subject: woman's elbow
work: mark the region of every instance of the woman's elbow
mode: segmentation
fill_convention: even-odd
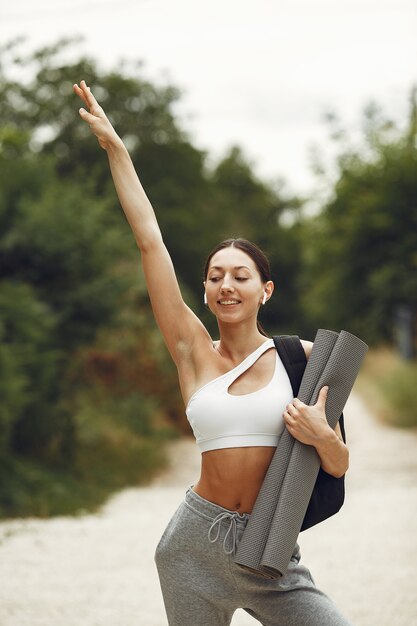
[[[345,475],[348,468],[347,466],[345,469],[339,469],[332,472],[331,475],[336,478],[341,478]]]
[[[336,478],[340,478],[345,475],[349,467],[349,451],[347,447],[345,447],[343,454],[336,462],[324,464],[321,464],[323,470],[327,473]]]
[[[348,470],[349,468],[349,452],[347,448],[346,447],[344,457],[345,458],[341,459],[340,464],[337,464],[334,469],[331,473],[335,478],[340,478],[344,476]]]

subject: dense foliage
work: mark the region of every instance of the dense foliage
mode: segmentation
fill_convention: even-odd
[[[304,232],[311,245],[306,242],[303,267],[304,303],[309,305],[314,325],[321,324],[323,319],[332,327],[339,328],[344,326],[374,345],[382,342],[391,343],[395,337],[394,321],[399,306],[409,308],[415,318],[417,307],[417,94],[415,89],[411,92],[409,120],[401,130],[373,103],[364,111],[363,142],[360,148],[350,145],[341,128],[333,133],[339,140],[338,174],[330,197],[316,217],[308,221]]]
[[[130,459],[129,480],[136,481],[160,460],[158,438],[176,424],[186,428],[175,372],[153,320],[140,266],[140,255],[113,189],[106,156],[77,114],[79,103],[72,92],[72,83],[84,77],[95,86],[95,93],[128,146],[142,182],[156,211],[186,299],[216,332],[202,305],[202,268],[206,254],[219,239],[235,234],[257,239],[271,252],[274,265],[288,278],[270,316],[272,323],[280,318],[283,328],[297,309],[290,277],[296,277],[297,238],[279,229],[278,218],[284,207],[299,207],[298,201],[284,198],[254,176],[237,146],[210,172],[206,165],[206,154],[194,147],[173,116],[173,107],[180,94],[173,86],[156,87],[140,77],[140,63],[111,72],[101,71],[94,60],[84,58],[74,63],[65,61],[71,42],[62,42],[24,57],[18,43],[2,49],[0,71],[0,311],[0,388],[3,396],[0,417],[1,512],[46,512],[71,505],[48,505],[38,494],[49,480],[40,467],[58,477],[57,490],[65,488],[64,473],[85,482],[99,482],[97,467],[109,477],[116,474],[122,460]],[[151,439],[156,441],[153,455],[148,451]],[[38,498],[38,506],[28,493]]]
[[[366,112],[365,147],[358,151],[341,146],[337,182],[318,216],[305,217],[302,198],[287,196],[284,185],[258,180],[238,145],[209,169],[205,152],[198,149],[174,117],[173,108],[181,93],[173,86],[156,87],[141,77],[141,64],[124,65],[113,71],[102,71],[93,59],[66,60],[71,41],[58,44],[23,56],[19,42],[2,48],[0,62],[0,469],[2,473],[0,515],[31,511],[44,514],[77,508],[75,504],[50,505],[48,494],[37,507],[41,487],[57,476],[56,493],[66,489],[79,507],[74,486],[93,484],[97,492],[105,482],[111,489],[126,481],[137,482],[161,461],[158,440],[176,425],[186,430],[183,406],[177,388],[176,373],[153,319],[140,266],[140,255],[113,189],[106,156],[77,115],[79,104],[72,92],[72,83],[86,77],[129,149],[141,180],[154,207],[185,298],[215,336],[217,327],[202,305],[202,269],[206,255],[218,241],[230,236],[244,236],[257,242],[269,256],[276,285],[275,297],[262,312],[261,320],[269,332],[295,333],[313,340],[317,326],[351,330],[372,344],[393,340],[392,316],[398,301],[415,307],[417,295],[417,181],[415,96],[412,100],[410,122],[405,132],[395,128],[377,111]],[[115,479],[122,465],[124,476]]]

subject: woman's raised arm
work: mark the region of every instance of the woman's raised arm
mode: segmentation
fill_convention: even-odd
[[[81,108],[79,112],[82,119],[88,124],[98,140],[101,147],[106,150],[115,187],[124,212],[133,232],[137,245],[141,251],[143,267],[148,290],[154,314],[173,359],[177,364],[185,356],[189,357],[195,339],[203,336],[210,340],[209,334],[199,319],[183,301],[170,256],[164,244],[153,208],[142,186],[135,170],[128,151],[85,82],[81,81],[80,85],[74,84],[74,91],[82,100],[90,111]]]
[[[89,111],[82,108],[78,111],[82,119],[89,124],[91,130],[96,136],[101,147],[107,151],[111,172],[118,196],[127,219],[131,227],[138,246],[142,251],[151,244],[160,231],[152,206],[140,182],[128,152],[123,142],[116,132],[99,104],[84,81],[81,81],[80,86],[74,84],[74,91],[88,107]]]

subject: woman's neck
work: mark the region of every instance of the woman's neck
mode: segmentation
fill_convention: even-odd
[[[261,334],[256,326],[240,323],[235,325],[218,322],[220,336],[220,340],[216,348],[221,355],[233,362],[239,362],[263,343],[268,338]]]

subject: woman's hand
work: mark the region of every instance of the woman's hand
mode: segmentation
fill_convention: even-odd
[[[79,109],[79,113],[82,119],[88,123],[92,132],[95,134],[101,147],[106,150],[114,143],[120,141],[120,139],[104,112],[102,108],[97,102],[90,89],[83,79],[78,87],[77,83],[73,85],[74,92],[78,95],[88,108],[89,112],[82,108]]]
[[[305,404],[296,398],[287,406],[283,416],[288,430],[293,437],[302,443],[314,446],[320,458],[321,467],[328,473],[338,478],[345,474],[349,466],[349,452],[347,446],[342,442],[339,424],[334,431],[329,425],[326,418],[325,409],[328,387],[324,386],[320,391],[316,404],[311,406]]]
[[[296,397],[291,404],[287,405],[286,410],[283,414],[284,419],[288,430],[293,437],[302,443],[310,445],[317,446],[322,439],[329,435],[329,430],[332,430],[327,421],[325,411],[328,387],[323,387],[320,391],[316,404],[311,406],[305,404]]]

